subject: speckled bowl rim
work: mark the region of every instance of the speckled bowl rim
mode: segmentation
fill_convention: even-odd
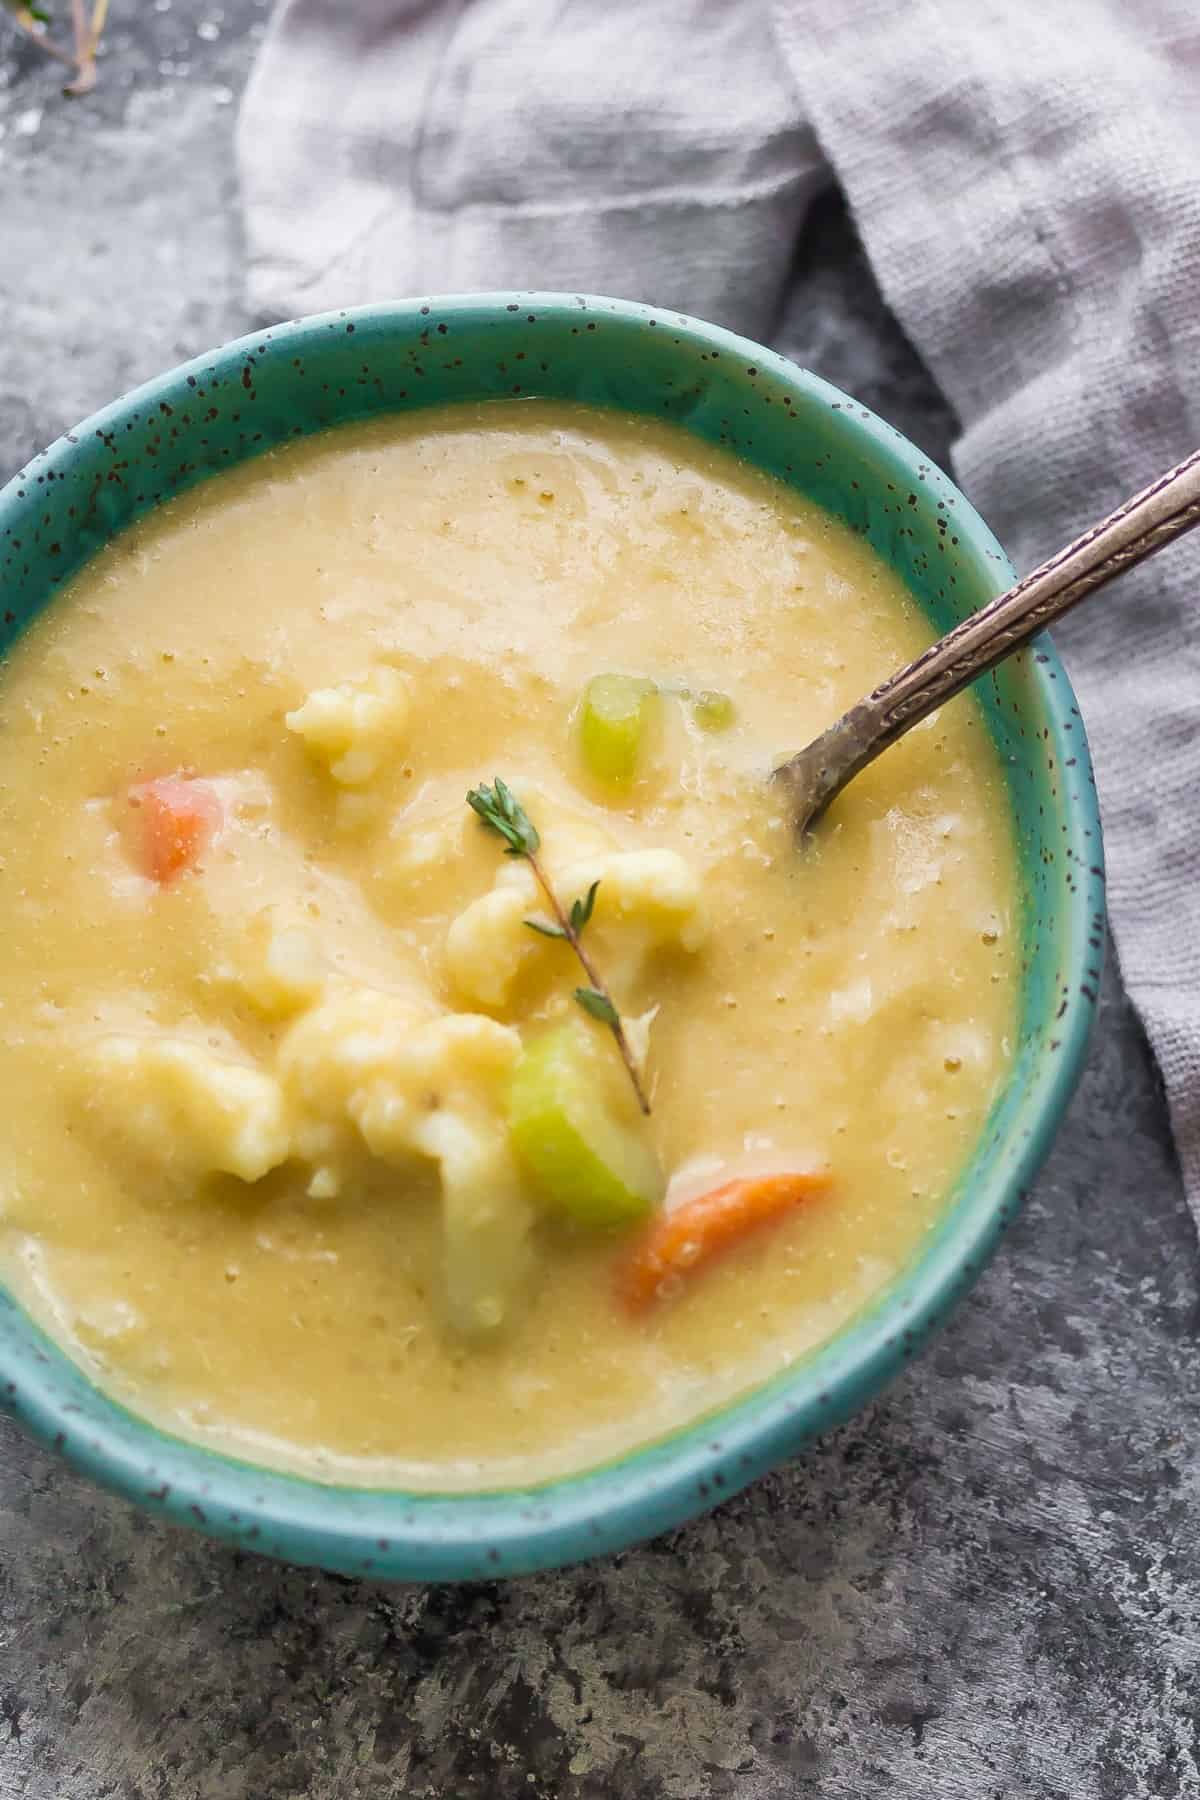
[[[406,1580],[492,1578],[562,1565],[640,1542],[713,1506],[864,1405],[900,1370],[975,1279],[1016,1211],[1046,1152],[1078,1079],[1091,1031],[1104,907],[1101,833],[1086,739],[1065,670],[1044,638],[1030,671],[1041,719],[1039,749],[1048,748],[1061,769],[1065,876],[1056,878],[1064,995],[1051,1056],[1041,1056],[1003,1140],[1007,1165],[968,1179],[914,1259],[866,1310],[788,1370],[680,1431],[597,1468],[531,1488],[461,1495],[336,1487],[268,1470],[170,1436],[103,1395],[0,1287],[0,1403],[35,1436],[88,1476],[151,1511],[235,1545],[343,1573]],[[220,375],[243,380],[268,338],[275,349],[314,353],[325,335],[356,329],[410,333],[431,316],[466,325],[533,307],[541,318],[568,312],[639,329],[667,322],[676,342],[739,360],[807,401],[841,410],[846,424],[903,486],[923,482],[921,505],[940,500],[953,507],[958,538],[998,592],[1012,577],[1009,561],[980,517],[944,474],[888,424],[814,374],[725,329],[662,310],[610,298],[528,292],[421,298],[292,321],[254,333],[156,378],[94,415],[47,450],[0,492],[0,524],[29,517],[26,491],[38,468],[53,469],[84,438],[118,433],[131,417],[154,414],[167,391]]]

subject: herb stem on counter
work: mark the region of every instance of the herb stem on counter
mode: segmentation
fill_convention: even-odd
[[[85,13],[84,0],[71,0],[72,48],[66,48],[49,35],[50,18],[41,5],[20,0],[0,0],[0,10],[7,11],[15,26],[30,42],[73,72],[73,78],[62,91],[69,96],[78,97],[90,92],[96,81],[96,52],[107,21],[109,0],[94,0],[90,21]]]
[[[540,935],[565,940],[574,952],[590,984],[574,989],[574,998],[583,1011],[609,1027],[626,1068],[641,1112],[648,1116],[652,1110],[618,1010],[606,983],[582,941],[582,934],[592,915],[599,881],[593,882],[586,895],[575,899],[568,910],[562,904],[540,860],[541,839],[527,812],[498,775],[489,789],[485,784],[467,793],[467,802],[486,827],[505,840],[506,854],[525,858],[553,916],[553,923],[530,919],[524,922]]]

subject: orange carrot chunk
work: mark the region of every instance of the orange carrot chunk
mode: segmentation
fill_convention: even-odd
[[[688,1274],[740,1243],[748,1235],[783,1216],[802,1201],[826,1189],[831,1178],[826,1171],[796,1171],[732,1180],[660,1214],[621,1268],[621,1292],[627,1306],[638,1311],[655,1300],[669,1298]]]
[[[141,825],[141,848],[144,873],[166,886],[186,870],[193,868],[221,824],[221,807],[215,791],[204,781],[176,775],[161,777],[133,786],[129,791],[130,805],[138,809]]]

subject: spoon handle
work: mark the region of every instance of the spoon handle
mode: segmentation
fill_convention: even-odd
[[[797,832],[805,833],[844,786],[891,743],[1098,588],[1200,523],[1200,453],[1199,449],[1008,590],[976,611],[852,708],[804,750],[779,766],[773,775],[789,789]]]
[[[972,614],[902,670],[878,687],[864,704],[874,712],[878,733],[874,746],[882,748],[1092,593],[1200,522],[1200,452],[1196,451],[1002,594]]]

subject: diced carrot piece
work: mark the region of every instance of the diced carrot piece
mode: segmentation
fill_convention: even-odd
[[[669,1297],[680,1279],[734,1246],[757,1229],[782,1217],[800,1202],[827,1189],[831,1178],[827,1171],[794,1171],[732,1180],[661,1214],[622,1265],[620,1285],[623,1299],[630,1308],[638,1311],[657,1299]]]
[[[212,787],[203,781],[178,775],[161,777],[131,787],[128,802],[139,811],[141,826],[141,845],[144,873],[164,886],[195,865],[219,827],[222,817],[220,802]]]

